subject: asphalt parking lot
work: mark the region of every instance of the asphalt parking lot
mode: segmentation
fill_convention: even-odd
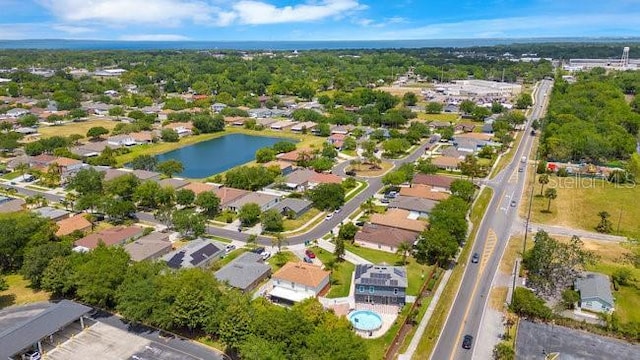
[[[516,349],[516,359],[535,360],[544,359],[545,354],[556,352],[560,354],[558,360],[600,360],[605,359],[628,360],[640,360],[640,346],[627,343],[619,340],[558,326],[521,321],[518,330]]]

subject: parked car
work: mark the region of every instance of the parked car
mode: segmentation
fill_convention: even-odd
[[[473,341],[473,336],[466,334],[463,338],[462,347],[465,349],[471,349]]]
[[[364,226],[365,222],[363,221],[356,221],[355,224],[357,226]]]
[[[40,351],[28,351],[22,355],[22,359],[27,360],[40,360],[41,358],[41,354],[38,352]]]
[[[265,248],[263,247],[257,247],[253,249],[250,252],[257,254],[261,254],[265,252]]]
[[[334,213],[330,213],[326,215],[325,220],[329,220],[333,218]]]
[[[352,170],[348,170],[350,171],[346,171],[345,174],[349,176],[356,176],[356,172]]]
[[[308,258],[310,257],[305,256],[303,259],[304,262],[307,263],[313,263],[312,259]]]
[[[391,201],[387,198],[384,198],[379,201],[384,204],[389,204],[390,202]]]
[[[311,259],[317,258],[316,257],[315,253],[311,250],[310,249],[306,249],[305,251],[305,255]]]
[[[236,249],[236,246],[232,244],[229,244],[225,246],[225,250],[227,254],[228,253]]]
[[[471,261],[473,263],[478,263],[479,261],[479,255],[477,252],[473,254]]]
[[[261,253],[263,260],[265,261],[271,257],[271,253],[267,251],[265,251]]]

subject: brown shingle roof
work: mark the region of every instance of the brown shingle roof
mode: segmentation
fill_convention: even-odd
[[[250,193],[249,191],[227,187],[223,187],[218,189],[214,190],[215,194],[220,198],[221,202],[221,206],[224,206],[233,201],[237,199]]]
[[[217,188],[214,186],[209,184],[198,182],[192,182],[182,188],[183,189],[187,189],[193,191],[195,195],[197,195],[203,192],[209,191],[213,191]]]
[[[135,226],[123,227],[122,226],[103,230],[87,236],[76,241],[74,245],[84,247],[90,249],[96,248],[100,240],[104,242],[108,246],[119,244],[141,235],[144,230],[140,227]]]
[[[434,165],[441,168],[457,168],[462,161],[462,160],[459,159],[455,157],[444,156],[440,156],[440,157],[433,158],[431,161],[433,165]]]
[[[59,228],[56,232],[56,236],[63,236],[68,235],[77,230],[80,231],[85,231],[91,229],[91,224],[84,216],[84,214],[77,214],[75,216],[58,221],[57,224]]]
[[[340,177],[334,174],[315,173],[311,177],[309,181],[309,182],[313,183],[324,184],[332,183],[337,184],[341,184],[343,179]]]
[[[424,174],[416,174],[413,179],[413,184],[428,185],[434,187],[439,187],[443,188],[448,189],[450,188],[451,184],[455,179],[450,177],[440,175]]]
[[[355,241],[360,241],[375,244],[379,244],[394,247],[398,247],[398,245],[404,242],[408,242],[412,243],[416,240],[417,236],[416,232],[381,225],[371,224],[366,224],[355,236]]]
[[[411,187],[401,187],[400,190],[399,195],[403,196],[416,197],[426,199],[439,201],[447,199],[451,195],[445,192],[433,191],[432,187],[428,185],[413,184]]]
[[[66,167],[79,164],[83,162],[82,161],[74,159],[63,157],[58,157],[52,162],[62,167]]]
[[[402,209],[390,209],[384,214],[373,214],[370,219],[370,223],[380,225],[416,232],[422,232],[426,226],[425,222],[418,220],[413,220],[408,218],[410,212]]]
[[[275,278],[314,288],[316,288],[322,284],[329,276],[330,272],[324,270],[319,266],[309,264],[301,262],[288,262],[279,270],[273,274],[272,278]]]

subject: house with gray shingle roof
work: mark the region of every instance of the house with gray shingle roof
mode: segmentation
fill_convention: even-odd
[[[609,313],[615,311],[614,300],[611,290],[611,284],[608,276],[600,273],[586,272],[574,281],[574,289],[580,293],[580,298],[579,307],[583,309],[595,312],[600,312]]]
[[[304,199],[289,198],[285,198],[274,206],[272,209],[274,209],[285,216],[291,213],[295,214],[294,219],[300,216],[309,210],[312,206],[312,202]]]
[[[406,289],[408,285],[406,267],[368,264],[358,264],[355,270],[355,303],[368,303],[390,305],[404,305],[406,301]]]
[[[389,208],[396,208],[406,210],[410,212],[410,216],[415,218],[428,215],[437,203],[437,202],[432,200],[415,197],[401,195],[391,200],[389,204]]]
[[[271,267],[263,262],[262,255],[251,252],[245,252],[215,273],[215,276],[219,281],[228,283],[231,286],[239,289],[244,292],[251,291],[263,280],[271,274]]]

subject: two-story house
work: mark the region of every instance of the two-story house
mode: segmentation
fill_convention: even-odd
[[[269,293],[271,300],[280,303],[291,304],[315,297],[327,291],[329,287],[330,272],[325,270],[318,266],[301,262],[288,262],[272,276],[273,289]]]
[[[404,306],[406,300],[406,289],[408,285],[407,274],[405,267],[383,265],[363,264],[358,264],[355,270],[355,303],[362,303]]]

